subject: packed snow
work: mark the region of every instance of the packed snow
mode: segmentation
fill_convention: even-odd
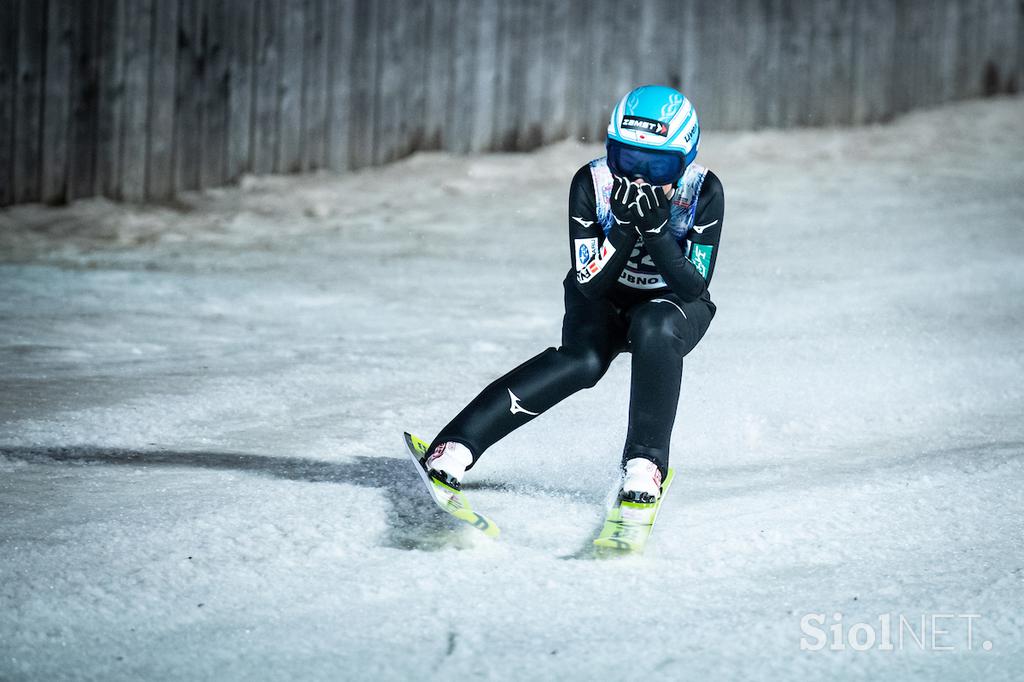
[[[597,387],[574,396],[488,450],[467,478],[467,493],[504,531],[495,542],[433,507],[404,451],[403,429],[428,439],[489,381],[559,340],[562,279],[569,265],[565,204],[569,179],[601,146],[567,141],[532,153],[458,157],[434,152],[347,176],[247,177],[239,186],[189,195],[173,206],[139,207],[89,199],[65,208],[22,206],[0,211],[0,674],[2,679],[713,679],[1017,679],[1024,668],[1024,97],[962,103],[865,128],[729,133],[705,130],[700,159],[723,178],[727,216],[712,292],[719,314],[686,364],[672,457],[678,472],[645,556],[600,560],[590,550],[612,488],[626,427],[629,361],[622,355]]]

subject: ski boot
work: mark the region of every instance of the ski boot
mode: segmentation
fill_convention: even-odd
[[[639,457],[635,457],[626,461],[624,468],[624,476],[619,497],[623,501],[645,504],[652,504],[657,501],[661,493],[662,475],[658,466],[650,460]]]
[[[455,490],[461,490],[461,481],[467,467],[471,465],[473,460],[472,453],[465,445],[455,442],[446,442],[438,445],[426,456],[424,467],[430,477],[441,482]]]

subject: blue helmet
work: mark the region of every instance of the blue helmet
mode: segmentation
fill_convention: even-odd
[[[612,112],[607,132],[608,143],[618,142],[630,147],[676,153],[682,157],[686,167],[693,162],[697,155],[700,133],[696,111],[684,95],[673,88],[655,85],[646,85],[634,89],[623,97]]]

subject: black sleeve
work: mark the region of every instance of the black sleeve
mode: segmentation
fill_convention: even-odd
[[[595,191],[589,166],[583,166],[575,175],[572,181],[569,194],[569,230],[570,256],[576,279],[576,286],[588,299],[600,298],[615,284],[638,238],[636,231],[626,229],[615,223],[606,239],[602,226],[597,220]]]
[[[702,186],[697,208],[694,227],[686,237],[692,242],[688,258],[668,230],[645,237],[645,246],[660,273],[672,291],[685,301],[697,300],[706,292],[714,270],[724,215],[724,193],[720,180],[709,170]]]

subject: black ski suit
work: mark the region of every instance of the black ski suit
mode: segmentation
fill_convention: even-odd
[[[595,161],[581,168],[573,178],[569,198],[569,226],[571,257],[574,264],[563,282],[565,307],[560,348],[549,348],[488,385],[436,437],[430,448],[451,440],[468,446],[475,462],[489,446],[577,391],[596,385],[620,351],[633,354],[628,429],[622,460],[642,456],[656,463],[665,476],[668,466],[670,439],[679,397],[684,356],[694,348],[706,332],[716,310],[708,291],[716,261],[724,214],[724,195],[721,182],[708,170],[698,188],[688,230],[679,238],[668,231],[641,239],[635,229],[599,220],[599,200],[591,170]]]

